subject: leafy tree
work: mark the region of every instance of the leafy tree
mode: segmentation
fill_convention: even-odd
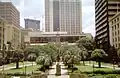
[[[26,61],[28,56],[28,55],[33,53],[34,54],[38,57],[40,52],[40,49],[36,47],[28,47],[30,48],[26,48],[24,51],[24,57]]]
[[[37,57],[36,54],[32,53],[28,55],[28,61],[35,61]]]
[[[0,57],[1,61],[0,59],[0,65],[2,65],[3,54],[0,52]]]
[[[79,63],[81,59],[80,52],[81,52],[79,48],[77,46],[73,46],[71,47],[64,52],[63,55],[63,62],[67,65],[69,66],[67,67],[72,66],[72,70],[74,65],[74,64]]]
[[[49,68],[50,64],[51,66],[52,60],[48,55],[42,55],[40,56],[36,59],[36,63],[39,65],[43,65],[42,66],[44,72],[46,68]]]
[[[58,50],[56,46],[52,44],[50,44],[43,46],[39,46],[39,49],[42,51],[39,53],[39,57],[41,54],[45,54],[49,55],[49,57],[53,60],[51,61],[56,61],[57,57],[57,54]]]
[[[100,49],[96,49],[92,52],[91,57],[97,61],[98,63],[99,68],[101,68],[101,61],[103,58],[103,57],[107,56],[107,55],[104,50]]]
[[[15,49],[13,57],[15,62],[16,62],[16,69],[20,68],[19,67],[19,62],[23,60],[23,55],[24,57],[23,51],[20,49],[16,50]]]
[[[83,64],[84,66],[85,64],[85,62],[84,62],[88,55],[88,50],[87,52],[86,48],[82,47],[81,50],[80,54],[82,58]]]
[[[94,40],[87,37],[83,37],[81,38],[77,41],[77,45],[80,49],[81,47],[82,46],[88,50],[93,50],[94,46]]]

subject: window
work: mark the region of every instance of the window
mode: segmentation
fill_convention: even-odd
[[[118,16],[117,21],[119,21],[119,17]]]
[[[117,35],[117,32],[115,32],[115,35]]]
[[[119,24],[117,24],[117,25],[119,29]]]
[[[115,26],[115,31],[116,29],[116,24]]]
[[[115,38],[115,42],[117,42],[117,38]]]

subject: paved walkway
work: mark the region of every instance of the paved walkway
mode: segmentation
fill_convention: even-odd
[[[106,65],[101,65],[101,67],[109,68],[113,69],[113,66],[106,66],[108,65],[104,66]],[[115,65],[115,70],[120,70],[120,68]],[[93,66],[93,64],[85,64],[88,65]],[[94,64],[95,67],[98,67],[98,65]]]
[[[69,78],[69,75],[67,75],[67,71],[68,72],[66,68],[65,70],[65,67],[63,63],[61,62],[60,61],[61,69],[61,76],[57,76],[55,75],[56,71],[56,64],[58,63],[56,63],[51,67],[52,69],[48,71],[49,75],[48,74],[48,78]]]
[[[4,70],[6,70],[12,69],[16,68],[16,66],[12,66],[4,65]],[[19,65],[20,68],[24,67],[24,66],[31,66],[32,66],[32,64],[29,63],[30,64],[26,63],[23,65]],[[2,71],[3,70],[3,66],[0,66],[0,71]],[[33,63],[34,66],[35,64],[36,66],[36,63]]]

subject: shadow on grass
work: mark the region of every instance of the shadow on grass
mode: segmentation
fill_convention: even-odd
[[[24,69],[22,67],[20,68],[13,68],[9,70],[18,70],[16,69],[20,70],[18,69]]]
[[[108,68],[106,67],[99,67],[95,66],[94,68]]]

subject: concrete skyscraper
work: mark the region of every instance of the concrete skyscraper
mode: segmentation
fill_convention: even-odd
[[[16,7],[11,3],[13,2],[0,2],[0,16],[6,20],[8,24],[9,24],[19,27],[20,25],[20,14]]]
[[[81,0],[45,0],[45,31],[48,32],[56,32],[54,31],[66,32],[70,35],[78,35],[82,34],[82,9]]]
[[[40,21],[38,20],[29,19],[25,19],[25,27],[26,29],[30,28],[34,30],[35,31],[40,31]]]
[[[98,47],[104,49],[105,51],[106,52],[107,52],[111,60],[111,58],[113,53],[110,53],[113,51],[110,51],[110,47],[113,46],[109,43],[111,42],[110,37],[110,33],[111,35],[110,31],[111,33],[110,28],[109,21],[113,16],[117,14],[118,11],[119,13],[120,9],[119,7],[120,5],[120,0],[95,0],[95,21],[96,35],[96,41],[98,45]]]
[[[106,50],[110,47],[110,40],[109,27],[110,29],[109,24],[109,19],[113,17],[119,10],[120,12],[120,8],[118,8],[120,5],[120,0],[95,0],[95,21],[96,27],[95,25],[96,29],[96,36],[97,42],[100,46],[101,43],[103,47],[107,49]]]

